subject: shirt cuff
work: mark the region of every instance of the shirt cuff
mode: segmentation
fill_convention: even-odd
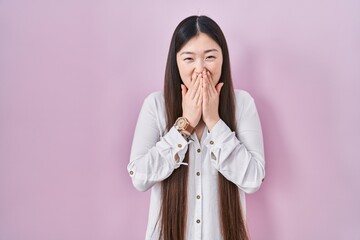
[[[214,126],[207,136],[205,140],[205,145],[209,148],[218,147],[223,143],[227,136],[233,132],[231,130],[222,119],[220,119]]]
[[[221,118],[214,126],[207,136],[204,142],[206,147],[209,149],[210,159],[214,167],[218,170],[220,170],[220,157],[221,149],[225,147],[227,150],[232,149],[235,147],[235,142],[233,145],[232,141],[228,142],[230,136],[231,139],[233,134],[234,136],[236,132],[232,132],[230,128],[227,125]],[[221,152],[224,154],[227,151],[225,149],[225,152]]]
[[[169,131],[164,137],[166,141],[171,147],[172,158],[174,163],[174,167],[175,169],[179,167],[181,166],[179,165],[188,165],[185,163],[183,163],[184,158],[186,153],[188,149],[188,146],[192,140],[188,141],[185,140],[185,139],[178,130],[174,127],[172,127]],[[176,155],[178,155],[178,157],[176,160]]]

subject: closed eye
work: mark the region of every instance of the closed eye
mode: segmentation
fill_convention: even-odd
[[[189,57],[187,58],[185,58],[184,61],[192,61],[194,59]]]
[[[208,56],[207,55],[206,60],[212,60],[217,58],[214,56]]]

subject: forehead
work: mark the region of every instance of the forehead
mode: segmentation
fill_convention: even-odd
[[[204,33],[200,33],[192,38],[180,49],[179,53],[184,52],[202,53],[207,50],[211,49],[215,49],[221,52],[221,47],[210,37],[206,34]]]

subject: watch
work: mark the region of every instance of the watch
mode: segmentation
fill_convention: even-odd
[[[184,117],[179,117],[176,121],[174,125],[175,128],[181,133],[185,133],[190,136],[194,131],[194,129],[190,124],[188,120]]]

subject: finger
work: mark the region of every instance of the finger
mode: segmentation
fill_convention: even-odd
[[[203,75],[203,79],[207,74],[207,71],[208,70],[204,69],[201,74]]]
[[[218,83],[216,87],[216,91],[219,95],[220,93],[220,92],[224,84],[225,83],[220,83],[219,84]]]
[[[213,85],[209,78],[209,76],[207,72],[205,75],[205,80],[206,90],[208,98],[210,98],[215,94],[215,90],[213,89]]]
[[[196,79],[194,84],[192,88],[190,89],[191,93],[190,92],[191,99],[195,99],[194,98],[197,92],[200,85],[200,81],[201,77],[202,76],[198,75],[197,79]]]
[[[196,84],[200,85],[198,87],[194,98],[196,102],[198,102],[202,91],[202,84],[203,80],[202,78],[198,80],[197,79],[198,83]]]
[[[211,96],[215,94],[216,93],[216,89],[215,88],[213,79],[209,71],[208,70],[207,75],[209,86],[209,91]]]
[[[191,81],[190,81],[192,85],[194,85],[196,78],[197,80],[198,73],[197,73],[194,71],[191,77]]]
[[[198,106],[201,106],[203,101],[203,97],[204,91],[202,86],[201,89],[198,100],[197,101]]]
[[[192,80],[191,80],[188,90],[188,94],[192,95],[193,89],[196,82],[197,75],[193,73],[191,77]]]
[[[212,83],[213,87],[215,85],[214,82],[212,75],[211,76],[210,71],[207,71],[206,74],[209,79],[210,83]]]
[[[208,103],[209,97],[209,86],[208,86],[209,84],[207,79],[204,79],[204,83],[203,94],[203,103]]]
[[[207,91],[209,90],[209,81],[206,75],[205,74],[203,83],[204,87],[204,90]]]
[[[184,99],[184,95],[185,96],[187,92],[187,87],[186,89],[185,85],[181,84],[182,96]]]

